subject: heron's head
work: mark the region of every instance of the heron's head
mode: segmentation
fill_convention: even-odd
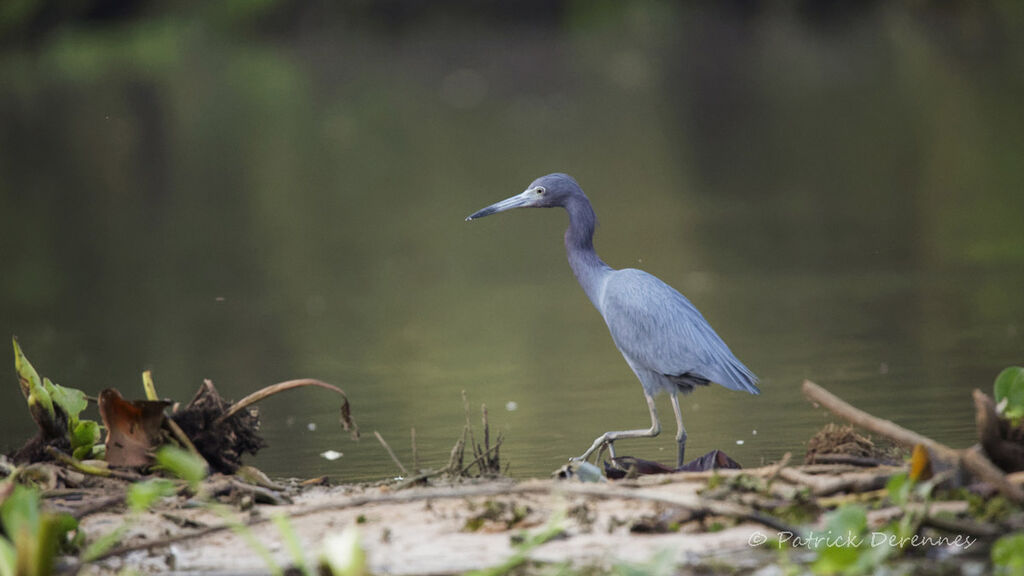
[[[554,173],[536,179],[521,193],[486,207],[470,215],[466,220],[476,219],[516,208],[531,207],[554,207],[565,206],[571,197],[584,195],[581,189],[571,176],[561,173]]]

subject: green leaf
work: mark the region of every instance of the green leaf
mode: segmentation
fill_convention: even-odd
[[[128,529],[128,524],[125,523],[94,541],[86,549],[81,556],[82,563],[87,563],[91,562],[118,544],[121,540]]]
[[[0,536],[0,576],[15,576],[17,567],[16,551],[13,545],[7,540]]]
[[[287,516],[283,513],[276,513],[271,517],[292,557],[292,563],[305,576],[310,576],[312,573],[307,564],[302,544]]]
[[[674,550],[670,548],[666,548],[655,553],[649,560],[639,563],[620,562],[615,565],[613,573],[619,576],[671,576],[677,573],[677,556]]]
[[[98,423],[92,420],[83,420],[78,422],[72,431],[71,436],[71,444],[74,457],[79,460],[87,459],[93,456],[94,447],[100,441],[101,435],[100,427]]]
[[[143,512],[147,510],[156,502],[162,498],[171,496],[176,493],[176,488],[173,482],[167,479],[159,478],[149,480],[132,484],[126,495],[126,501],[132,512]]]
[[[86,408],[88,404],[85,393],[80,390],[73,388],[67,388],[54,383],[47,378],[43,377],[43,384],[54,404],[58,406],[67,414],[69,421],[69,429],[73,429],[73,425],[77,424],[80,413]]]
[[[38,373],[24,354],[16,338],[12,338],[15,357],[15,367],[19,377],[20,388],[27,401],[34,418],[48,418],[47,423],[56,423],[56,418],[51,398],[43,385]],[[41,410],[43,414],[36,414]]]
[[[1013,366],[1005,369],[997,376],[994,385],[994,394],[996,403],[999,404],[1006,400],[1005,415],[1012,420],[1019,420],[1024,413],[1024,367]]]
[[[852,539],[863,535],[867,529],[867,520],[866,511],[862,506],[849,505],[843,506],[831,513],[825,515],[826,531],[834,538]]]
[[[0,551],[0,573],[8,569],[13,561],[14,574],[29,576],[51,574],[54,562],[59,546],[66,541],[65,536],[67,532],[77,527],[77,522],[71,517],[65,514],[50,514],[41,512],[39,491],[18,485],[0,508],[0,521],[10,541],[4,541],[5,546]]]
[[[196,490],[207,474],[206,463],[200,458],[190,452],[174,446],[167,445],[160,448],[155,455],[155,459],[158,465],[173,474],[187,481],[192,489]]]
[[[909,478],[907,473],[899,473],[891,477],[885,486],[888,494],[888,498],[895,504],[899,506],[906,504],[912,491],[913,483]]]
[[[78,520],[69,514],[65,513],[47,514],[51,526],[56,532],[57,538],[62,547],[68,550],[73,550],[71,538],[67,537],[69,533],[78,529],[79,525]]]
[[[821,548],[818,552],[818,556],[812,566],[813,572],[817,574],[827,574],[850,573],[857,564],[862,551],[856,547],[840,546],[830,546]]]
[[[18,533],[24,531],[34,536],[38,533],[40,525],[40,502],[39,493],[35,490],[24,486],[18,485],[0,507],[0,522],[3,526],[5,532],[13,541]]]
[[[70,516],[66,514],[56,514],[42,513],[39,532],[34,537],[34,557],[29,564],[34,573],[40,576],[53,574],[55,561],[62,544],[66,541],[66,534],[77,527],[78,523]]]
[[[821,534],[815,533],[815,537],[821,536],[821,540],[811,541],[812,545],[819,555],[811,567],[814,572],[820,574],[858,574],[863,573],[865,565],[869,563],[866,553],[870,550],[866,545],[867,521],[866,511],[863,507],[850,505],[841,507],[835,511],[825,515],[825,528]]]
[[[1004,574],[1019,574],[1024,572],[1024,533],[1017,533],[1007,535],[1002,537],[996,541],[991,550],[991,557],[993,565],[997,568],[997,573]]]

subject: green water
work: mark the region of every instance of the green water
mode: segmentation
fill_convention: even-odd
[[[739,357],[763,379],[759,398],[709,387],[683,401],[691,457],[718,447],[748,466],[803,451],[805,439],[827,419],[800,396],[800,382],[808,377],[867,410],[958,447],[973,443],[971,389],[988,389],[1001,367],[1024,362],[1024,118],[1018,105],[1024,95],[1024,21],[1009,4],[933,12],[884,5],[824,18],[781,6],[742,14],[658,3],[620,6],[566,5],[560,14],[514,20],[433,14],[391,27],[366,19],[308,22],[274,34],[236,28],[187,14],[56,28],[43,41],[5,44],[0,56],[0,334],[16,334],[38,369],[58,382],[95,393],[109,385],[141,397],[140,371],[152,368],[160,394],[185,401],[207,377],[230,399],[287,378],[316,377],[346,389],[365,438],[356,444],[337,426],[335,399],[320,391],[297,391],[263,403],[266,450],[251,461],[273,475],[329,475],[340,481],[383,478],[397,471],[371,433],[378,430],[411,466],[410,429],[415,427],[420,464],[439,466],[462,431],[464,389],[476,424],[484,402],[512,476],[544,476],[584,449],[603,431],[648,425],[641,389],[568,269],[561,244],[566,215],[558,211],[519,211],[466,224],[468,213],[522,190],[534,177],[553,171],[571,172],[587,191],[599,216],[597,251],[614,267],[644,267],[692,299]],[[0,449],[11,450],[33,431],[12,371],[0,392]],[[663,437],[620,444],[623,454],[673,461],[671,409],[662,397]],[[332,463],[317,456],[329,448],[345,454]]]

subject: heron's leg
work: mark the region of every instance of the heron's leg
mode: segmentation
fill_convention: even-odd
[[[607,445],[612,458],[615,458],[613,445],[614,441],[621,439],[652,437],[658,436],[661,429],[653,396],[652,396],[645,391],[645,398],[647,402],[651,418],[651,427],[648,429],[643,429],[620,431],[610,431],[605,433],[596,439],[588,450],[582,456],[572,459],[578,461],[586,461],[590,455],[603,445]]]
[[[671,395],[671,401],[677,425],[677,433],[676,438],[678,446],[677,464],[677,468],[681,468],[684,462],[685,448],[687,438],[687,434],[683,424],[682,415],[677,392],[673,391]]]

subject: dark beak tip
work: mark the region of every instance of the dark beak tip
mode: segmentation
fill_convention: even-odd
[[[488,216],[496,212],[492,207],[488,207],[473,213],[467,217],[466,216],[466,221],[470,221],[478,219],[483,217]]]

